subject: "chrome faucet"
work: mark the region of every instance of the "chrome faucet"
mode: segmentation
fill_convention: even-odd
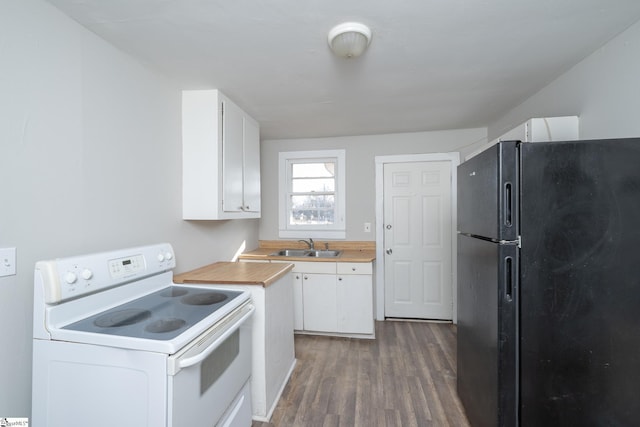
[[[315,250],[313,238],[309,238],[307,242],[307,240],[298,240],[298,242],[302,242],[308,245],[308,248],[311,250]]]

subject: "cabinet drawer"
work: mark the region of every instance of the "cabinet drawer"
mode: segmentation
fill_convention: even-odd
[[[372,274],[372,263],[337,263],[337,274]]]
[[[336,262],[310,262],[290,261],[290,263],[294,264],[293,272],[313,273],[322,274],[336,274]]]

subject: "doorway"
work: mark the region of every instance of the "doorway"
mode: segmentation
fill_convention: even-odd
[[[451,320],[456,321],[456,168],[459,163],[459,153],[439,153],[435,154],[388,156],[376,157],[376,297],[376,319],[383,320],[390,317],[405,318]]]

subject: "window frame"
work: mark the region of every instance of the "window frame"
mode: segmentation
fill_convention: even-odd
[[[316,150],[312,151],[279,152],[279,238],[313,238],[346,239],[346,180],[345,167],[346,157],[345,150]],[[315,224],[301,225],[289,224],[290,211],[291,207],[289,202],[292,191],[292,163],[299,163],[326,162],[328,161],[335,162],[335,196],[334,224]]]

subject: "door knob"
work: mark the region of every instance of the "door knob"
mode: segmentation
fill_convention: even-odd
[[[392,253],[392,249],[390,248],[386,250],[386,253],[389,255],[393,254]]]
[[[392,230],[392,226],[389,224],[387,224],[386,227],[386,229],[390,230],[391,228]]]

